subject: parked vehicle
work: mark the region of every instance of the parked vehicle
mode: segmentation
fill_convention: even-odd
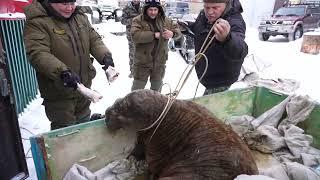
[[[87,15],[89,20],[91,24],[97,24],[102,22],[102,13],[100,9],[99,10],[98,6],[94,5],[80,5],[86,9],[86,15]]]
[[[288,38],[289,41],[293,41],[301,37],[304,32],[311,31],[319,27],[320,27],[320,3],[315,4],[298,4],[286,6],[279,9],[268,19],[261,21],[259,28],[258,26],[259,35],[259,39],[263,41],[267,41],[270,36],[282,35]]]
[[[172,38],[169,42],[169,49],[172,51],[178,51],[179,53],[182,57],[188,64],[191,63],[191,62],[195,55],[194,46],[194,34],[187,26],[188,23],[191,23],[195,21],[195,16],[194,16],[191,14],[186,14],[188,15],[184,15],[178,23],[180,27],[182,33],[182,37],[181,38],[177,40],[172,40]]]
[[[114,15],[115,22],[117,22],[121,21],[122,15],[123,12],[121,8],[117,8],[116,10],[115,8]]]
[[[24,7],[32,3],[32,0],[23,0],[25,1],[19,0],[21,1],[15,0],[0,0],[0,17],[1,15],[1,14],[12,13],[24,13],[23,7]]]
[[[183,15],[189,14],[189,3],[187,2],[167,2],[165,5],[165,11],[166,15],[174,19],[180,19],[184,16]]]
[[[99,7],[101,10],[103,19],[109,20],[110,19],[114,19],[115,17],[115,13],[116,7],[112,6],[113,5],[104,4],[102,5],[99,6]]]

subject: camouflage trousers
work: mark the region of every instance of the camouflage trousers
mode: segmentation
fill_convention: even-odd
[[[131,73],[133,73],[134,56],[135,51],[135,47],[134,43],[132,39],[132,37],[129,31],[127,29],[126,34],[126,36],[128,41],[129,49],[129,65]]]
[[[52,130],[69,126],[73,125],[90,121],[90,116],[91,112],[89,108],[90,104],[90,101],[86,99],[86,98],[79,94],[80,95],[76,97],[71,99],[48,100],[44,100],[43,104],[45,107],[45,111],[48,118],[51,122],[51,130]]]
[[[210,88],[206,88],[204,94],[202,95],[207,95],[216,93],[225,91],[229,89],[231,87],[229,86],[224,86],[222,87]]]
[[[134,67],[134,71],[133,75],[134,79],[133,84],[131,90],[132,91],[139,89],[144,89],[146,84],[147,84],[148,79],[150,79],[150,83],[151,85],[150,89],[157,91],[161,91],[161,88],[163,81],[162,81],[164,77],[165,73],[166,65],[161,65],[154,67],[144,67],[135,65]]]

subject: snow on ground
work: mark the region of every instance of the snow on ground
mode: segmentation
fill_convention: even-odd
[[[0,13],[0,18],[7,19],[21,19],[25,18],[25,14],[21,13],[2,13],[1,15]]]
[[[246,40],[249,46],[249,54],[253,54],[256,60],[260,60],[268,63],[272,65],[260,73],[263,78],[287,78],[294,79],[300,82],[301,86],[296,93],[309,95],[314,99],[320,101],[320,90],[316,83],[320,73],[318,69],[320,66],[320,55],[312,55],[301,53],[300,50],[302,39],[290,43],[286,39],[279,36],[275,37],[271,37],[269,41],[265,42],[258,40],[258,31],[254,28],[248,28]],[[102,35],[107,46],[112,51],[116,70],[120,71],[120,76],[114,83],[108,84],[106,77],[99,64],[96,61],[94,64],[97,70],[97,75],[93,82],[92,89],[96,90],[101,93],[104,97],[100,102],[91,105],[91,109],[93,113],[104,113],[105,109],[112,104],[116,99],[124,96],[129,93],[132,83],[132,79],[128,78],[129,72],[129,64],[127,40],[125,36],[115,36],[109,32],[114,32],[125,31],[125,27],[111,20],[95,26],[100,34]],[[44,108],[41,104],[43,99],[38,98],[26,109],[25,113],[21,114],[19,118],[21,128],[22,138],[27,139],[32,135],[49,131],[50,124],[44,113]],[[177,52],[170,52],[164,82],[169,83],[172,89],[174,89],[182,73],[186,67],[184,60],[179,56]],[[194,71],[193,71],[187,83],[180,94],[179,98],[184,99],[188,99],[193,98],[198,80]],[[30,179],[37,180],[32,158],[27,158],[27,162],[29,167]],[[31,157],[31,152],[29,151],[30,145],[28,141],[24,139],[24,146],[27,157]],[[204,87],[200,85],[196,96],[202,95],[204,91]],[[164,88],[165,93],[169,92],[167,87]],[[148,83],[146,89],[151,85]]]
[[[300,82],[300,88],[295,92],[298,94],[308,94],[311,98],[320,102],[320,91],[319,87],[316,82],[318,81],[316,77],[319,76],[320,59],[320,55],[315,55],[307,54],[300,52],[302,42],[302,38],[292,42],[288,42],[288,40],[281,36],[271,37],[268,42],[258,41],[258,31],[255,29],[249,29],[247,32],[247,42],[249,46],[249,53],[253,53],[256,57],[258,59],[269,62],[273,65],[260,75],[266,78],[283,78],[294,79]]]

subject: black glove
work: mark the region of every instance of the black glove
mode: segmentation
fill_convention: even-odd
[[[72,70],[67,70],[60,73],[62,74],[60,76],[63,82],[63,84],[65,87],[69,87],[74,89],[75,91],[77,88],[77,83],[81,82],[80,81],[80,79],[78,75],[72,72],[70,71]]]
[[[90,120],[91,121],[100,119],[105,118],[105,115],[99,113],[95,113],[91,115]]]
[[[194,32],[190,29],[189,24],[188,22],[184,21],[179,21],[177,22],[180,27],[182,34],[189,35],[187,36],[193,37],[195,36]]]
[[[104,70],[108,69],[109,65],[110,66],[114,67],[114,63],[111,55],[105,55],[104,59],[103,57],[103,62],[105,66],[103,68]]]

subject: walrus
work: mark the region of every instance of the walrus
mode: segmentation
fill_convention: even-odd
[[[179,180],[183,179],[202,180],[206,179],[219,180],[232,180],[240,174],[254,175],[259,173],[257,167],[250,150],[237,134],[228,126],[224,124],[210,113],[206,108],[191,101],[175,99],[170,109],[156,131],[152,137],[152,135],[158,124],[147,130],[141,130],[151,125],[156,121],[164,109],[168,101],[168,97],[156,91],[148,90],[138,90],[130,93],[123,98],[118,100],[110,107],[105,111],[105,120],[108,128],[112,133],[121,128],[125,130],[137,132],[137,147],[144,150],[144,157],[148,166],[148,171],[154,175],[155,179],[164,180]]]

